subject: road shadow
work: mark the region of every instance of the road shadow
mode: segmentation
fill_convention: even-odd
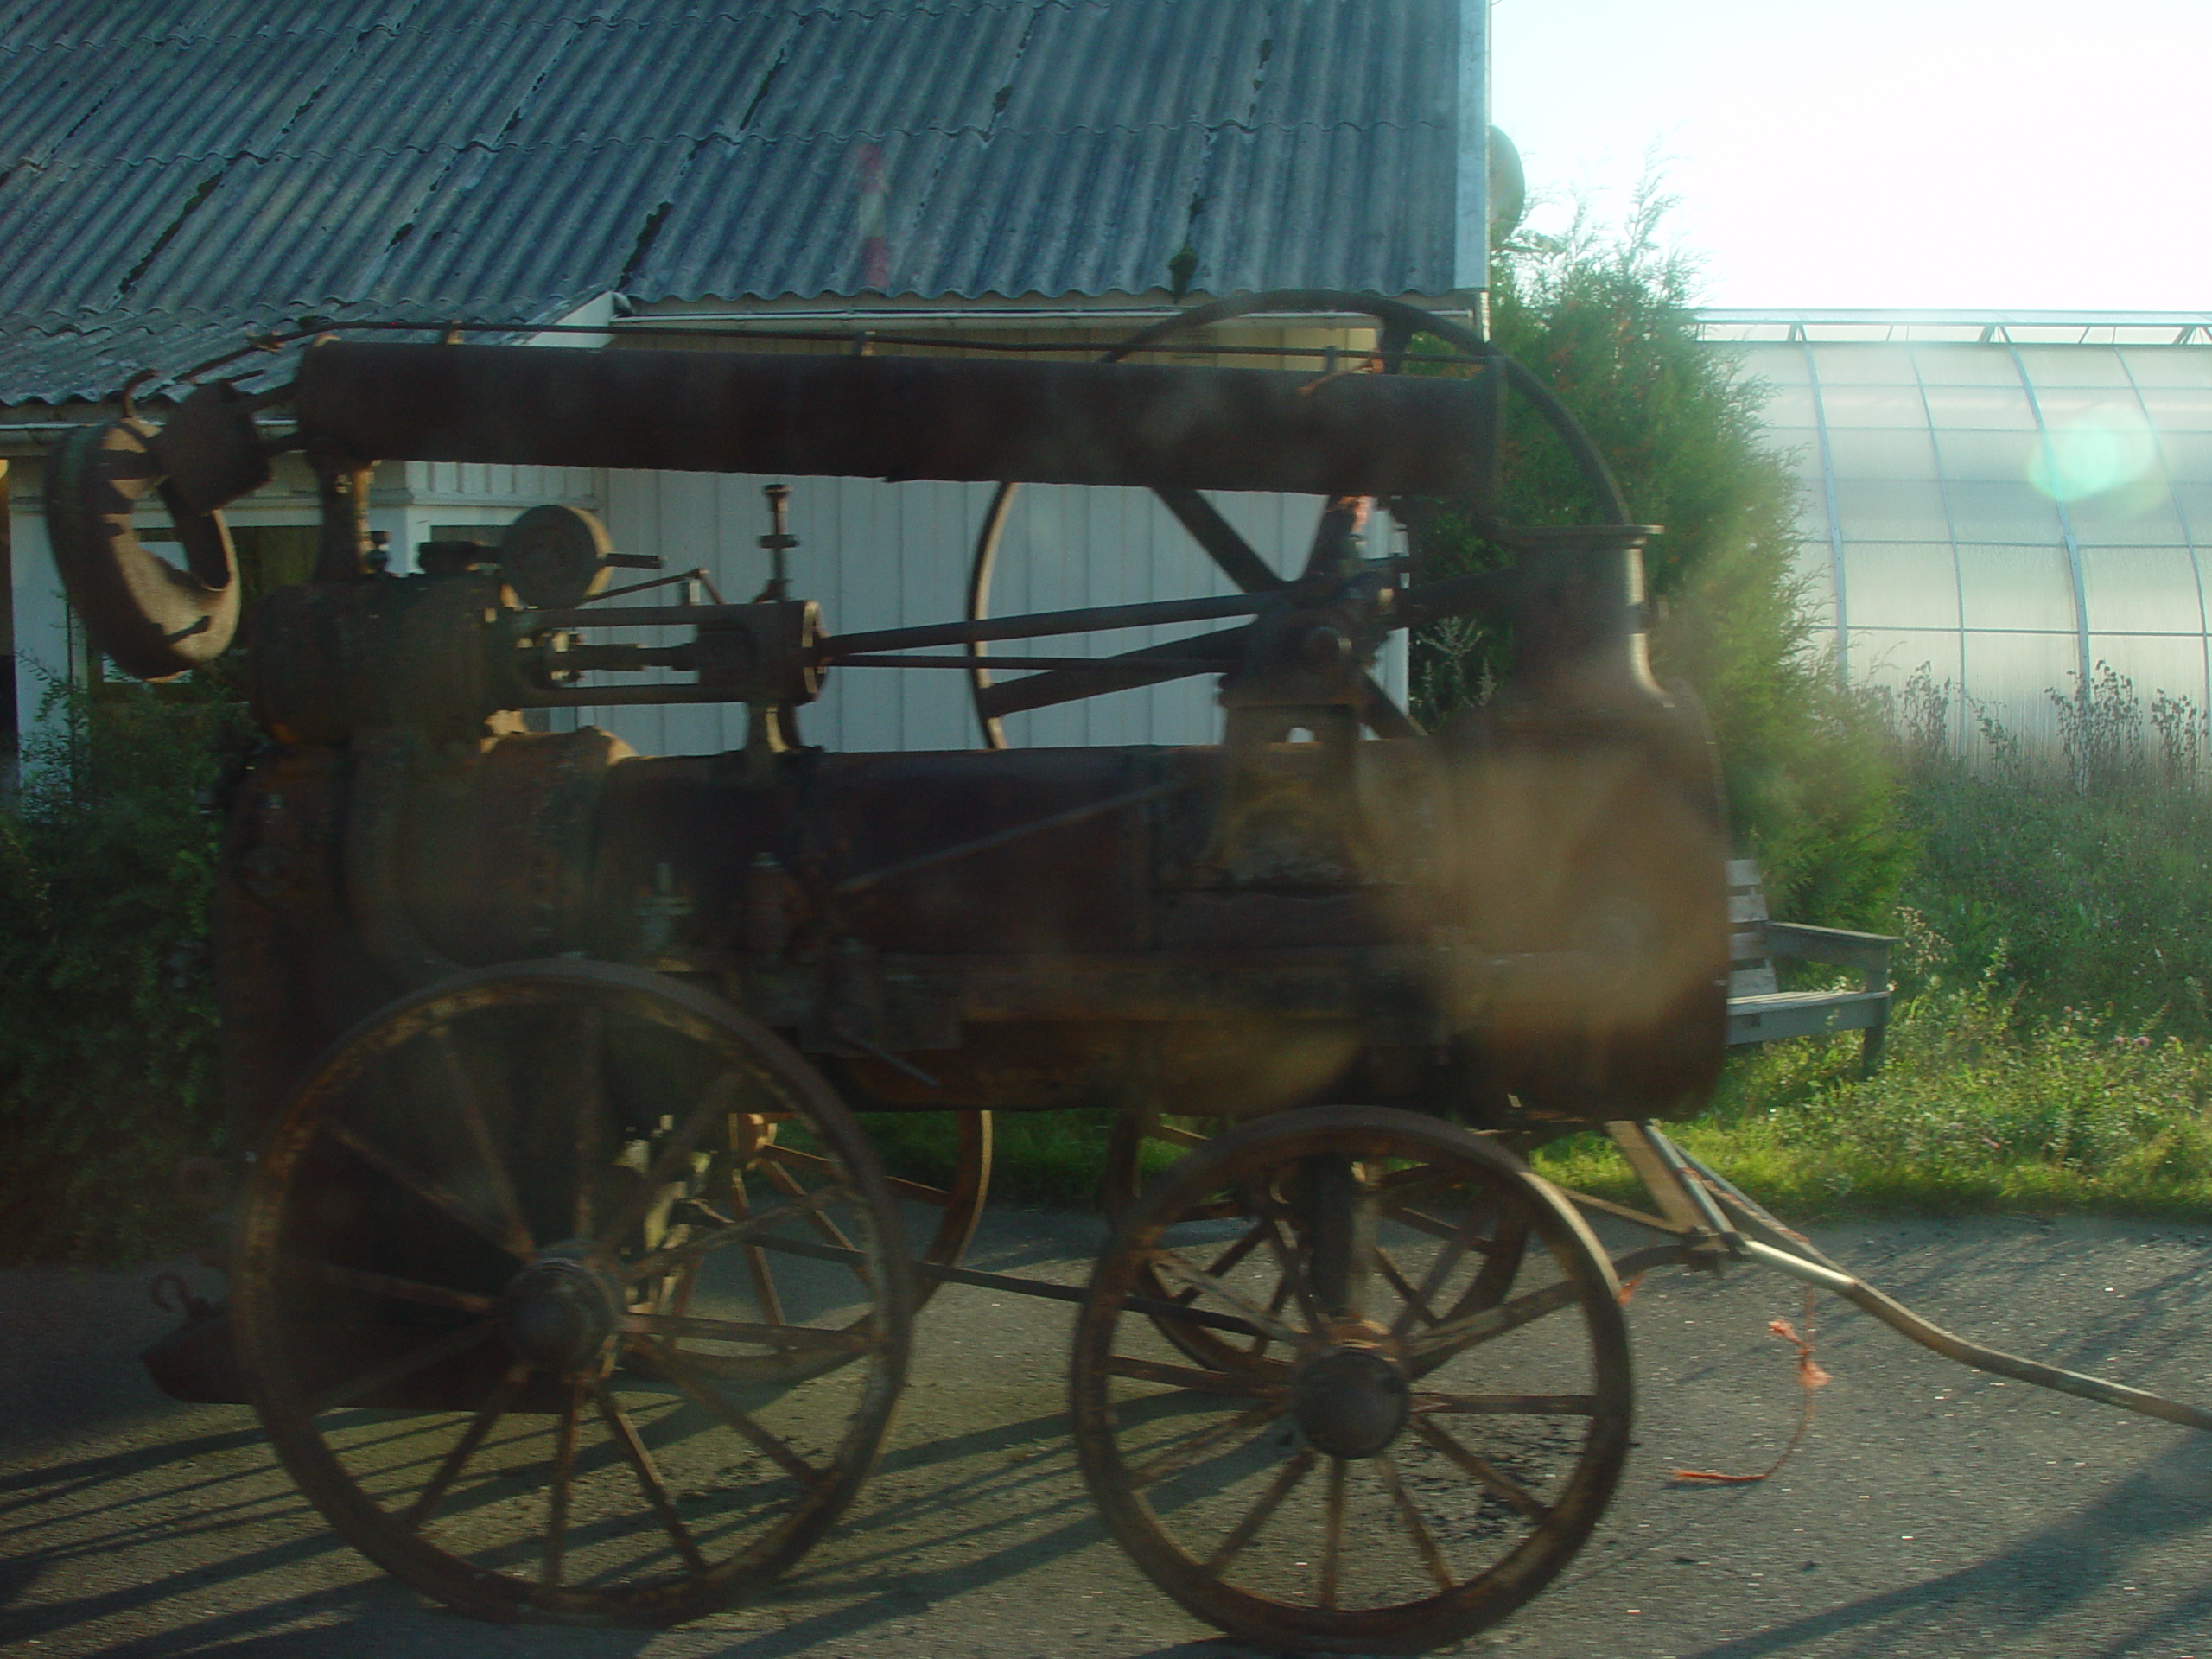
[[[1973,1651],[2049,1652],[2052,1623],[2122,1581],[2139,1552],[2212,1529],[2212,1441],[2193,1436],[2150,1457],[2135,1472],[2069,1515],[2000,1553],[1921,1583],[1871,1596],[1697,1650],[1694,1659],[1753,1659],[1816,1649],[1827,1659],[1888,1659],[1901,1652],[1942,1652],[1947,1632],[1973,1637]],[[2212,1627],[2212,1567],[2192,1592],[2150,1610],[2104,1646],[2067,1649],[2077,1659],[2134,1653],[2160,1635],[2198,1636]]]

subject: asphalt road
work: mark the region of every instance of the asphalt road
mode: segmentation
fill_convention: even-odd
[[[264,1659],[405,1659],[522,1653],[556,1659],[791,1655],[1224,1659],[1249,1651],[1215,1639],[1149,1586],[1093,1519],[1065,1438],[1063,1377],[1071,1309],[954,1286],[924,1315],[912,1383],[879,1471],[837,1530],[766,1601],[671,1632],[612,1632],[484,1626],[429,1608],[331,1539],[276,1469],[247,1410],[169,1403],[142,1377],[134,1354],[166,1327],[139,1273],[0,1272],[0,1653],[238,1656]],[[1786,1440],[1799,1411],[1791,1351],[1765,1325],[1802,1311],[1796,1286],[1749,1269],[1717,1282],[1671,1273],[1646,1282],[1630,1306],[1639,1379],[1638,1448],[1605,1522],[1559,1583],[1514,1619],[1460,1649],[1524,1656],[1942,1656],[2212,1657],[2212,1438],[1955,1368],[1831,1300],[1821,1308],[1817,1356],[1833,1375],[1803,1447],[1766,1484],[1715,1487],[1670,1481],[1669,1468],[1760,1469]],[[2212,1402],[2212,1226],[2020,1219],[1844,1224],[1815,1230],[1823,1249],[1942,1324],[1999,1344],[2202,1402]],[[1086,1218],[1016,1213],[993,1222],[973,1262],[1079,1282],[1097,1230]]]

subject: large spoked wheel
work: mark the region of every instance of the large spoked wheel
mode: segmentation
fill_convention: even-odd
[[[1508,1614],[1541,1588],[1584,1543],[1613,1491],[1629,1443],[1632,1376],[1618,1287],[1605,1254],[1564,1200],[1504,1153],[1468,1131],[1406,1111],[1323,1108],[1270,1116],[1208,1141],[1126,1219],[1097,1268],[1078,1323],[1071,1390],[1077,1448],[1090,1490],[1114,1535],[1157,1585],[1197,1616],[1245,1639],[1294,1648],[1413,1653],[1463,1637]],[[1186,1306],[1203,1319],[1269,1337],[1281,1363],[1255,1370],[1197,1367],[1159,1340],[1148,1315],[1128,1308],[1150,1276],[1198,1292]],[[1533,1243],[1511,1295],[1491,1306],[1452,1316],[1485,1259],[1466,1245],[1510,1214]],[[1255,1228],[1262,1247],[1230,1265],[1223,1247]],[[1268,1306],[1275,1282],[1291,1287],[1280,1307]]]
[[[1388,374],[1403,371],[1411,344],[1424,336],[1434,343],[1445,362],[1494,368],[1558,434],[1612,525],[1629,524],[1625,502],[1603,455],[1549,389],[1530,371],[1459,323],[1401,301],[1344,291],[1288,290],[1240,296],[1191,308],[1138,331],[1102,353],[1101,361],[1113,362],[1159,348],[1181,335],[1244,316],[1284,314],[1362,315],[1375,319],[1380,368]],[[1009,682],[994,683],[987,644],[969,645],[971,692],[984,747],[1007,747],[1004,721],[1007,716],[1208,670],[1167,666],[1147,671],[1135,659],[1148,654],[1187,658],[1211,655],[1226,644],[1217,635],[1129,652],[1110,675],[1084,669],[1054,669]],[[1194,542],[1242,593],[1262,593],[1288,588],[1294,580],[1259,553],[1203,494],[1192,488],[1161,487],[1154,493]],[[1001,482],[980,527],[969,572],[968,614],[972,621],[989,616],[1000,551],[1020,486]],[[1419,736],[1420,726],[1370,677],[1359,711],[1363,724],[1379,737]],[[1219,660],[1224,671],[1235,665],[1231,648]],[[1317,538],[1330,519],[1325,507]]]
[[[1433,1325],[1495,1306],[1510,1288],[1528,1245],[1526,1214],[1517,1207],[1496,1208],[1484,1218],[1470,1214],[1451,1229],[1422,1210],[1426,1190],[1410,1163],[1395,1175],[1390,1192],[1379,1200],[1382,1213],[1395,1223],[1443,1238],[1466,1257],[1467,1274],[1453,1273],[1458,1298],[1444,1309],[1431,1309],[1424,1315]],[[1164,1154],[1185,1154],[1230,1128],[1229,1120],[1168,1116],[1149,1107],[1130,1106],[1117,1115],[1108,1144],[1103,1208],[1117,1223],[1130,1213],[1142,1196],[1147,1170],[1166,1160]],[[1265,1332],[1235,1338],[1213,1328],[1160,1315],[1152,1321],[1161,1336],[1181,1353],[1204,1367],[1230,1371],[1281,1369],[1294,1361],[1278,1338]],[[1264,1244],[1267,1223],[1255,1218],[1239,1236],[1226,1242],[1206,1263],[1209,1272],[1222,1275],[1249,1259],[1256,1262],[1266,1308],[1279,1316],[1290,1301],[1294,1281]],[[1140,1269],[1138,1294],[1190,1306],[1201,1292],[1192,1284],[1170,1285],[1148,1267]],[[1215,1199],[1211,1208],[1224,1218],[1240,1214],[1236,1198]],[[1412,1362],[1415,1376],[1443,1362],[1441,1355]]]
[[[291,1100],[262,1152],[245,1206],[232,1304],[238,1350],[256,1408],[288,1470],[340,1535],[422,1592],[478,1616],[657,1625],[696,1617],[760,1589],[811,1545],[851,1498],[876,1454],[904,1376],[912,1306],[897,1210],[874,1155],[819,1075],[773,1034],[711,996],[636,969],[565,961],[472,971],[404,1000],[342,1039]],[[815,1160],[798,1192],[762,1179],[749,1145],[767,1124]],[[792,1265],[766,1291],[748,1264],[769,1256]]]

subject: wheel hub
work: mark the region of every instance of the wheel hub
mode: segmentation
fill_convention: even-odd
[[[601,1357],[617,1327],[624,1308],[618,1287],[585,1259],[582,1247],[554,1246],[521,1270],[501,1294],[499,1314],[502,1331],[513,1351],[537,1367],[559,1374],[573,1374],[591,1366]]]
[[[1300,1364],[1292,1382],[1292,1416],[1310,1445],[1331,1457],[1353,1459],[1370,1458],[1391,1444],[1404,1427],[1410,1405],[1407,1379],[1391,1362],[1370,1346],[1338,1346]]]

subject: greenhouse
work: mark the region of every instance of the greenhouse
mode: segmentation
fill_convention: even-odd
[[[1806,582],[1842,669],[1855,681],[1899,687],[1918,673],[1948,696],[1950,734],[1969,753],[1987,753],[1985,715],[2030,752],[2056,752],[2085,686],[2134,703],[2153,753],[2162,734],[2201,755],[2203,711],[2212,701],[2206,559],[2212,552],[2212,313],[2014,315],[1709,312],[1700,320],[1707,340],[1740,353],[1745,372],[1766,391],[1765,423],[1799,473]]]

